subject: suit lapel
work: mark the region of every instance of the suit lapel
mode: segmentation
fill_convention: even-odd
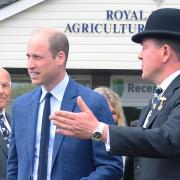
[[[166,99],[163,103],[163,104],[162,108],[158,109],[159,105],[160,106],[161,103],[160,100],[155,110],[154,109],[152,115],[149,119],[149,121],[146,127],[147,128],[151,125],[156,118],[159,112],[165,107],[167,103],[170,99],[173,96],[174,92],[175,89],[180,87],[180,75],[178,75],[171,83],[165,91],[162,96],[166,98]]]
[[[138,126],[138,127],[141,126],[139,127],[143,126],[145,120],[150,109],[150,105],[149,105],[144,108],[146,109],[143,109],[143,111],[139,119]]]
[[[156,117],[158,113],[157,107],[155,107],[157,108],[152,111],[152,115],[150,116],[147,124],[146,127],[147,128],[152,124]],[[158,106],[158,105],[157,104],[157,106]]]
[[[69,82],[65,91],[63,99],[61,105],[61,110],[72,111],[73,111],[74,106],[76,102],[77,93],[76,90],[77,86],[76,88],[76,84],[70,77]],[[53,152],[52,163],[52,168],[55,161],[57,154],[59,150],[64,137],[65,136],[59,135],[56,134],[55,136]]]
[[[41,94],[41,88],[38,88],[34,93],[30,99],[28,99],[26,104],[23,104],[24,108],[21,109],[23,109],[23,113],[26,118],[26,121],[24,125],[26,127],[24,127],[26,131],[26,135],[28,143],[28,145],[27,149],[29,152],[29,156],[31,160],[31,164],[30,164],[33,168],[34,154],[35,151],[34,151],[36,136],[36,129],[38,113],[39,105],[39,101]]]

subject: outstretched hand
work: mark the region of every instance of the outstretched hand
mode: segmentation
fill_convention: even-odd
[[[97,127],[99,123],[99,122],[91,111],[87,106],[80,96],[77,98],[77,102],[79,107],[82,112],[75,112],[63,111],[59,111],[53,112],[55,113],[50,116],[50,120],[53,120],[54,125],[58,126],[57,127],[56,133],[58,133],[64,135],[70,136],[82,139],[90,139],[92,136],[92,134]]]

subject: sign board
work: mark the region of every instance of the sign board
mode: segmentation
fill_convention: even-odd
[[[123,106],[128,106],[141,107],[146,106],[151,98],[156,87],[157,86],[147,81],[142,80],[141,76],[137,76],[129,75],[124,76],[118,75],[120,76],[113,75],[115,76],[111,76],[111,88],[120,96]]]

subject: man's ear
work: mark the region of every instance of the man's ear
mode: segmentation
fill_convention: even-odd
[[[62,65],[61,66],[65,64],[66,58],[65,53],[63,51],[59,51],[56,56],[56,58],[58,65]]]
[[[171,47],[169,45],[165,44],[164,46],[163,44],[162,51],[163,55],[162,53],[163,57],[163,62],[165,63],[169,60],[172,55],[172,51],[173,52]]]

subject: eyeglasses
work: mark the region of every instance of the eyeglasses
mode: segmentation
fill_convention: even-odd
[[[7,89],[11,87],[13,85],[10,83],[0,83],[0,89]]]

